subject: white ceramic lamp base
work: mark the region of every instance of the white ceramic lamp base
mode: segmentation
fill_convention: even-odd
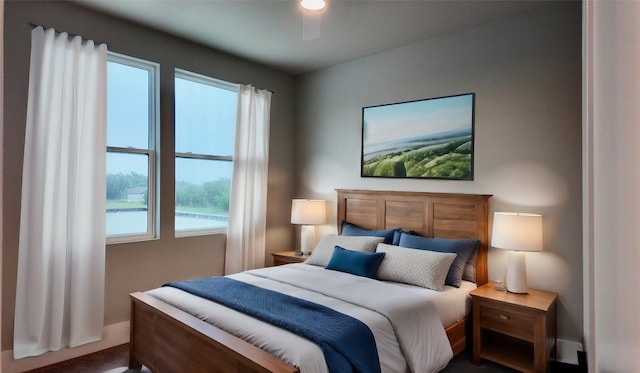
[[[527,282],[526,263],[525,252],[511,251],[508,254],[508,263],[506,277],[506,287],[509,292],[516,293],[527,293]]]
[[[315,230],[313,225],[301,225],[301,250],[305,255],[309,255],[314,247],[315,235]]]

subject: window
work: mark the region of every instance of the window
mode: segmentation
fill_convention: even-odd
[[[233,166],[233,157],[237,100],[237,86],[235,85],[181,70],[176,70],[175,81],[175,188],[176,195],[175,214],[175,229],[178,236],[201,234],[226,230],[229,210],[229,198]]]
[[[156,188],[156,140],[155,136],[158,118],[157,111],[157,85],[159,68],[157,64],[109,52],[107,68],[107,197],[106,224],[107,242],[111,243],[149,239],[156,236]]]

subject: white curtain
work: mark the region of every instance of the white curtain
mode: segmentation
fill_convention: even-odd
[[[32,42],[23,171],[19,250],[14,336],[14,355],[16,359],[75,346],[101,339],[104,309],[106,156],[106,74],[107,58],[105,45],[94,46],[94,42],[37,27],[32,31]]]
[[[266,224],[267,186],[271,92],[264,90],[258,90],[251,86],[240,85],[238,92],[238,104],[236,124],[233,176],[231,188],[227,240],[225,262],[225,274],[231,274],[250,269],[264,267]]]

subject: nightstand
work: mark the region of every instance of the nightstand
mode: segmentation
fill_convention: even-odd
[[[481,359],[489,360],[523,372],[546,373],[549,365],[549,357],[555,357],[556,347],[556,306],[557,294],[528,288],[528,294],[517,294],[494,290],[494,283],[488,283],[472,291],[473,313],[473,364],[480,364]]]
[[[272,253],[274,266],[285,264],[294,263],[300,263],[306,260],[310,255],[306,255],[300,256],[294,255],[295,251],[291,250],[289,251],[285,251],[274,253]]]

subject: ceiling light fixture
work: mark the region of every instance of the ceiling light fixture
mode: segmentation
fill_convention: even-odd
[[[324,9],[326,6],[326,1],[324,0],[300,0],[301,5],[304,9],[308,10],[312,10],[312,11]]]

